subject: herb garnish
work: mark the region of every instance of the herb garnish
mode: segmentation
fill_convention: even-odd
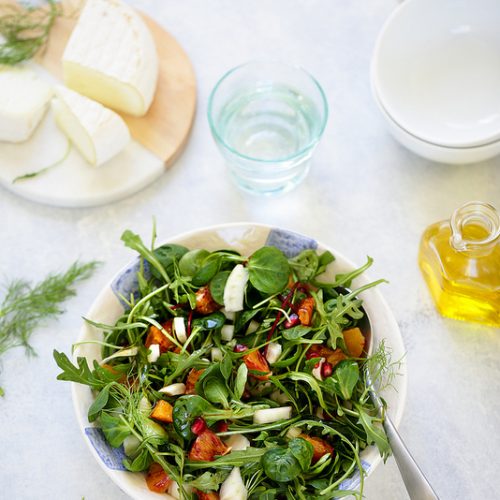
[[[72,143],[68,138],[66,149],[64,154],[62,157],[51,164],[38,170],[34,171],[15,177],[12,182],[13,184],[17,182],[23,181],[34,178],[55,167],[61,164],[67,159],[72,148]]]
[[[57,17],[61,15],[62,11],[60,4],[53,0],[46,0],[48,5],[39,7],[31,6],[24,6],[13,3],[8,3],[0,6],[0,36],[4,39],[0,44],[0,64],[14,65],[26,60],[30,59],[35,56],[37,52],[43,48],[47,42],[52,27]]]
[[[0,356],[10,349],[20,346],[24,346],[28,354],[35,354],[29,342],[34,330],[43,321],[63,313],[59,303],[76,294],[73,285],[80,281],[89,278],[98,264],[97,262],[82,263],[74,262],[66,272],[58,274],[51,274],[42,281],[34,285],[23,279],[19,279],[9,282],[5,287],[5,294],[0,307]],[[0,395],[3,395],[3,391],[0,387]]]
[[[174,480],[180,499],[211,498],[202,495],[221,491],[237,470],[249,499],[330,499],[347,493],[338,487],[357,470],[362,470],[360,452],[373,443],[385,459],[391,451],[381,425],[383,418],[370,399],[365,374],[367,367],[374,378],[382,379],[391,368],[389,354],[382,341],[374,355],[366,358],[365,339],[358,326],[365,313],[359,295],[382,279],[351,291],[344,289],[373,262],[370,258],[364,266],[327,284],[319,278],[334,258],[328,251],[320,255],[308,250],[289,260],[276,247],[263,247],[247,257],[230,250],[189,249],[179,245],[166,245],[148,248],[135,233],[126,230],[121,239],[142,256],[138,274],[139,296],[122,297],[129,307],[113,326],[93,323],[103,329],[102,356],[109,359],[102,366],[95,361],[91,367],[85,358],[78,357],[76,367],[65,354],[54,351],[55,359],[62,372],[57,378],[87,385],[97,393],[88,413],[89,421],[96,422],[113,448],[126,443],[127,457],[123,464],[131,471],[148,471],[147,484],[154,491],[165,492]],[[244,308],[231,312],[220,309],[226,299],[226,286],[236,268],[240,277],[244,267]],[[362,499],[363,473],[359,491],[351,493]],[[127,352],[131,355],[109,358],[115,352]]]

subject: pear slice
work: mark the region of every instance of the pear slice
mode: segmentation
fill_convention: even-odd
[[[130,132],[125,122],[118,114],[99,103],[62,86],[57,86],[55,90],[56,97],[51,101],[56,123],[85,159],[89,163],[94,166],[99,166],[105,163],[122,151],[130,141]]]

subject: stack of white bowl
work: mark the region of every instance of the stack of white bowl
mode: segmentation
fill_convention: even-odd
[[[385,24],[379,36],[372,61],[371,78],[374,97],[394,137],[410,150],[422,156],[438,162],[461,164],[479,162],[500,154],[500,0],[406,0],[394,11]]]

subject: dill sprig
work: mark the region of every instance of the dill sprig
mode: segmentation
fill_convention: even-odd
[[[64,155],[53,163],[49,165],[34,171],[15,177],[12,182],[14,184],[18,182],[23,181],[37,177],[51,169],[52,169],[61,164],[67,159],[70,153],[72,148],[72,143],[68,138],[66,149]]]
[[[57,17],[61,15],[62,11],[60,4],[53,0],[47,0],[47,6],[36,7],[19,5],[14,3],[8,3],[0,6],[0,34],[3,39],[0,45],[0,64],[13,65],[32,58],[41,49],[46,45],[51,29]]]
[[[74,262],[65,273],[52,273],[42,281],[34,285],[24,279],[16,279],[6,285],[4,298],[0,306],[0,356],[10,349],[17,347],[24,346],[29,356],[35,353],[29,342],[34,330],[43,321],[56,316],[62,314],[61,302],[72,296],[76,293],[73,287],[77,282],[89,278],[99,263],[93,261],[88,263]],[[0,387],[0,396],[2,392]]]

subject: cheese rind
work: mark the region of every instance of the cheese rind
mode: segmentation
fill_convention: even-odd
[[[52,87],[33,71],[23,68],[0,68],[0,141],[17,142],[27,141],[43,118],[53,93]]]
[[[150,32],[142,19],[131,7],[119,0],[88,0],[71,35],[63,55],[63,71],[65,84],[72,89],[113,109],[136,116],[143,116],[148,110],[152,102],[156,88],[158,76],[158,58],[154,41]]]
[[[98,166],[106,162],[123,150],[130,141],[130,134],[127,126],[123,120],[117,113],[90,99],[62,86],[56,86],[56,95],[52,103],[56,123],[88,162],[93,165]]]

